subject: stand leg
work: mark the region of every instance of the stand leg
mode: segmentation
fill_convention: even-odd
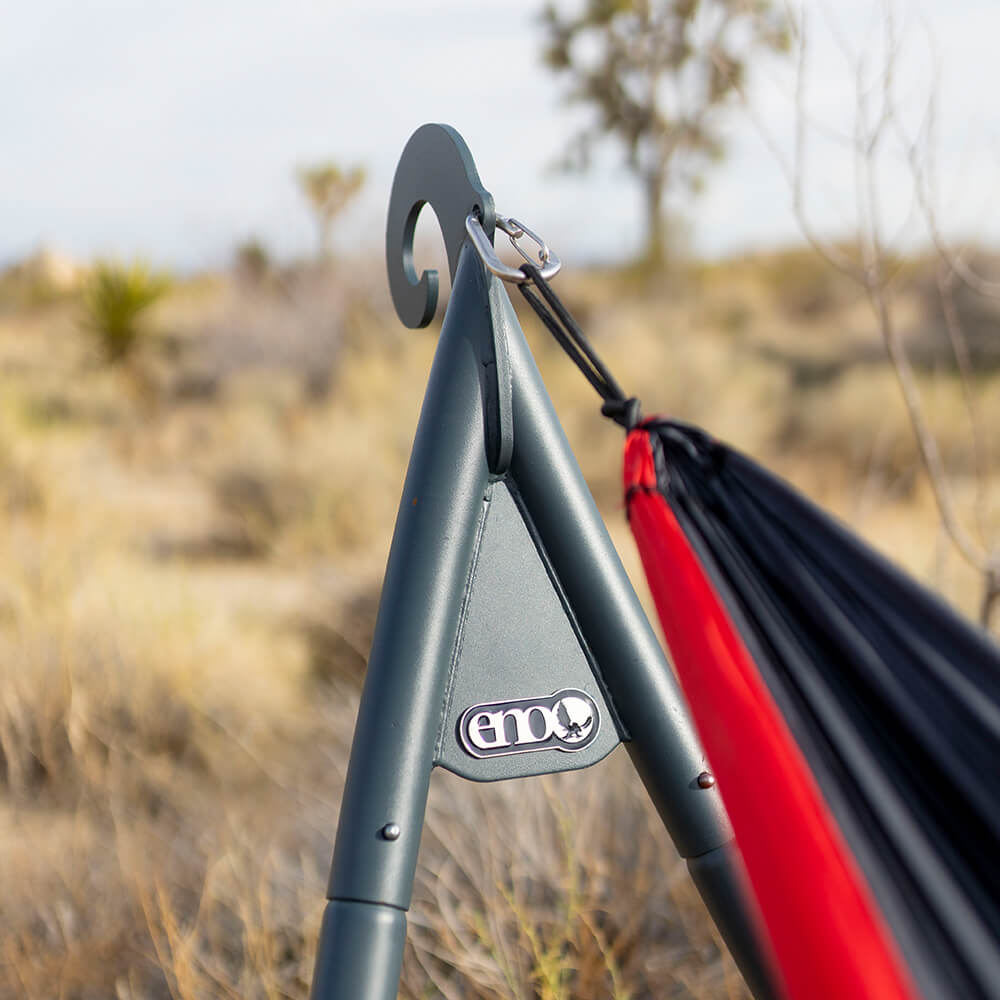
[[[480,373],[483,338],[493,340],[486,300],[486,280],[475,251],[468,247],[462,254],[416,434],[387,567],[373,642],[353,742],[328,889],[328,904],[312,993],[313,1000],[389,1000],[396,996],[405,932],[405,913],[410,903],[435,747],[465,589],[489,477],[484,445]]]
[[[405,912],[391,906],[343,900],[330,900],[325,910],[320,935],[316,966],[310,995],[313,1000],[334,996],[362,1000],[396,1000],[406,929]]]
[[[515,443],[512,471],[599,666],[617,712],[630,737],[629,753],[681,856],[686,859],[701,894],[757,1000],[776,998],[754,925],[752,904],[743,890],[733,855],[732,831],[717,788],[703,789],[695,779],[708,766],[678,685],[620,561],[560,425],[508,299],[497,311],[495,322],[504,324],[514,378],[513,406]]]
[[[754,997],[758,1000],[769,1000],[778,996],[772,980],[772,975],[764,959],[758,934],[750,917],[750,898],[748,890],[741,887],[743,877],[738,867],[740,863],[734,843],[730,842],[705,854],[687,859],[687,866],[695,884]]]

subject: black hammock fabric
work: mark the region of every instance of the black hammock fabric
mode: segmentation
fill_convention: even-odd
[[[816,781],[924,1000],[1000,998],[1000,650],[988,637],[774,475],[695,428],[672,420],[644,422],[655,466],[656,484],[735,626]]]

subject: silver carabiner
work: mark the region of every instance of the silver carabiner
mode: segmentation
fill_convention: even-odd
[[[539,236],[518,220],[496,215],[496,225],[507,235],[512,246],[522,257],[526,262],[536,267],[544,268],[551,256],[551,252],[547,245]],[[534,241],[538,248],[537,255],[538,260],[533,260],[517,241],[525,235]]]
[[[538,268],[542,277],[547,281],[555,276],[561,268],[561,261],[540,237],[517,220],[496,214],[496,226],[509,237],[511,244],[526,262]],[[519,284],[529,280],[523,271],[505,264],[499,259],[476,214],[469,214],[466,220],[466,230],[487,269],[502,280]],[[525,236],[529,237],[538,246],[537,261],[533,260],[516,241]]]

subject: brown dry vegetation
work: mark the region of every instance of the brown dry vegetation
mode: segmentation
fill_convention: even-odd
[[[0,885],[0,996],[65,1000],[306,997],[356,703],[398,494],[436,337],[398,328],[373,264],[252,283],[209,277],[178,286],[152,316],[154,332],[127,368],[102,365],[81,333],[74,296],[0,295]],[[612,273],[560,278],[558,285],[624,385],[655,409],[697,422],[770,464],[971,615],[978,599],[976,575],[953,555],[941,535],[899,395],[859,295],[802,252],[700,266],[677,288],[641,292]],[[439,773],[433,782],[404,969],[403,996],[448,998],[745,997],[745,991],[621,751],[591,772],[482,788]],[[977,501],[968,429],[957,379],[937,348],[943,335],[917,262],[897,301],[962,510],[970,519]],[[525,320],[556,404],[634,580],[637,563],[620,513],[618,429],[602,419],[583,379]],[[1000,379],[984,354],[973,386],[986,428],[1000,425]],[[1000,529],[1000,494],[992,479],[980,507],[987,531]],[[520,824],[480,826],[473,816],[507,814],[515,794]]]

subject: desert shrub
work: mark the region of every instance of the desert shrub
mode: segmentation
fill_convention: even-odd
[[[749,256],[743,263],[743,270],[767,291],[775,306],[791,320],[817,320],[859,300],[864,296],[863,283],[856,277],[844,273],[810,246],[797,246]],[[907,279],[916,263],[907,258],[886,254],[883,264],[887,272],[897,279]],[[838,257],[860,272],[864,262],[857,247],[847,241],[834,246]]]
[[[335,686],[342,681],[359,685],[363,679],[373,636],[380,593],[378,584],[362,588],[350,598],[323,608],[321,613],[305,616],[295,624],[305,643],[308,660],[307,678],[310,683],[325,687]]]
[[[1000,300],[993,295],[985,295],[962,282],[957,282],[948,295],[944,297],[939,282],[940,261],[927,261],[914,282],[914,286],[922,314],[908,341],[908,351],[912,362],[918,367],[942,370],[955,370],[956,360],[948,332],[949,313],[965,342],[971,365],[978,372],[996,372],[1000,367]],[[996,256],[980,252],[970,256],[969,267],[995,283],[1000,267],[1000,261]]]
[[[110,363],[121,362],[130,355],[141,333],[140,316],[167,293],[171,284],[167,276],[153,272],[145,262],[135,261],[128,265],[103,261],[96,264],[83,289],[83,326],[95,337],[102,356]]]
[[[261,556],[269,552],[282,532],[290,522],[301,516],[308,497],[307,488],[293,473],[238,465],[223,470],[215,477],[213,485],[216,502],[230,530],[246,541],[249,548],[247,555]]]
[[[44,508],[45,500],[45,486],[36,471],[21,461],[14,455],[4,439],[0,436],[0,512],[8,516],[38,512]]]
[[[749,303],[740,298],[734,298],[713,302],[707,310],[706,322],[722,333],[735,338],[744,336],[750,329],[754,319],[754,309]]]
[[[82,789],[109,791],[109,767],[114,758],[127,766],[116,766],[116,792],[144,808],[160,798],[147,763],[155,757],[200,766],[189,705],[160,677],[148,674],[135,665],[117,663],[113,651],[92,643],[74,651],[36,637],[4,651],[18,667],[0,682],[0,793],[16,801],[35,799],[44,792],[51,798],[76,797]]]
[[[792,318],[801,319],[814,317],[830,311],[842,302],[845,294],[850,288],[848,280],[810,248],[795,248],[761,256],[757,262],[759,277],[780,309]]]
[[[324,396],[341,353],[352,294],[344,282],[317,271],[279,272],[275,270],[257,282],[246,281],[243,285],[222,296],[201,314],[178,378],[195,378],[192,395],[199,396],[201,387],[208,387],[208,395],[213,395],[234,377],[250,371],[264,374],[269,382],[276,373],[290,373],[299,379],[308,399],[315,400]],[[185,387],[175,384],[175,393]]]
[[[235,249],[233,256],[233,267],[237,277],[252,285],[259,285],[265,280],[272,270],[272,262],[271,255],[262,241],[257,238],[252,237],[240,243]]]

